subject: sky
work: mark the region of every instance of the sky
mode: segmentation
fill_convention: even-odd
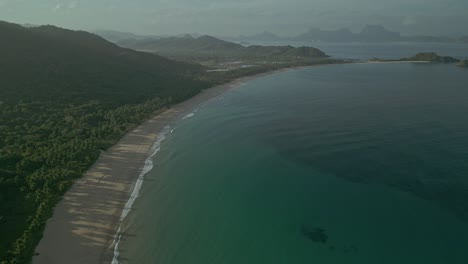
[[[468,35],[468,0],[0,0],[0,20],[23,24],[28,23],[37,25],[50,24],[66,28],[88,30],[113,30],[153,35],[193,33],[208,34],[220,36],[236,36],[240,34],[251,34],[268,31],[284,36],[290,36],[305,32],[312,27],[327,29],[349,28],[357,32],[367,24],[380,24],[392,30],[401,32],[406,35]]]

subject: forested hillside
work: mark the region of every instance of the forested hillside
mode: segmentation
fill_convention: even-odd
[[[28,28],[0,21],[0,214],[0,263],[28,263],[31,257],[35,246],[41,237],[45,222],[51,216],[53,207],[76,178],[80,177],[98,157],[99,153],[115,143],[124,133],[150,116],[159,109],[192,96],[211,84],[193,79],[206,70],[201,66],[174,62],[159,56],[121,48],[93,34],[66,30],[51,26]]]
[[[196,38],[189,35],[182,37],[155,38],[137,39],[132,39],[116,42],[121,46],[143,51],[152,52],[178,59],[186,60],[191,58],[195,60],[204,59],[239,60],[254,61],[291,61],[317,59],[322,59],[328,57],[324,52],[312,47],[302,47],[298,48],[291,46],[260,46],[256,45],[247,47],[234,43],[226,41],[209,36],[203,36]]]
[[[117,98],[126,102],[137,102],[150,95],[165,95],[173,92],[178,87],[185,91],[184,82],[179,76],[190,76],[203,70],[201,66],[173,62],[165,58],[121,48],[95,35],[85,32],[77,32],[61,29],[51,26],[45,26],[27,29],[15,24],[0,23],[0,32],[2,39],[0,43],[0,73],[8,78],[0,78],[0,97],[4,101],[20,100],[25,101],[62,98],[73,98],[73,100],[86,101],[90,98],[111,102]]]

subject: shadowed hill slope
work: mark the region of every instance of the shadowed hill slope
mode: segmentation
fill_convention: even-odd
[[[154,52],[164,56],[176,57],[198,57],[202,56],[207,57],[222,57],[234,59],[256,59],[261,60],[296,59],[300,57],[305,59],[318,58],[324,58],[328,57],[324,52],[312,47],[303,47],[297,48],[290,46],[253,46],[245,47],[239,44],[234,43],[222,40],[209,36],[204,36],[195,38],[189,35],[182,37],[172,37],[168,38],[136,40],[135,39],[123,41],[116,43],[121,46],[144,51]]]
[[[94,99],[105,100],[108,95],[114,99],[125,94],[125,98],[119,98],[127,102],[136,102],[150,96],[162,96],[171,94],[179,87],[186,89],[184,82],[193,82],[188,78],[204,69],[200,66],[180,63],[158,56],[122,48],[103,39],[96,35],[86,32],[66,30],[51,26],[44,26],[32,28],[25,28],[17,25],[4,22],[0,22],[0,33],[3,39],[0,43],[0,70],[2,74],[0,81],[0,99],[5,100],[35,100],[70,97],[76,100],[86,100],[89,95]]]

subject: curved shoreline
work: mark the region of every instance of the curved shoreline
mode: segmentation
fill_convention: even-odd
[[[37,253],[32,260],[32,264],[52,264],[113,263],[115,246],[122,233],[120,229],[122,221],[132,208],[127,208],[129,201],[135,198],[133,193],[140,177],[144,176],[145,163],[155,151],[154,147],[165,127],[182,118],[200,104],[218,96],[248,80],[288,70],[298,69],[303,67],[281,69],[250,76],[243,77],[227,83],[204,90],[199,94],[185,101],[156,114],[151,118],[123,136],[118,143],[102,154],[93,166],[84,174],[82,178],[78,179],[55,208],[53,216],[48,221],[41,240],[36,248]]]
[[[170,130],[170,126],[165,126],[160,132],[156,139],[156,141],[153,145],[151,149],[152,154],[148,156],[140,173],[137,179],[132,192],[129,198],[122,211],[119,221],[119,226],[117,230],[112,244],[113,248],[113,255],[112,264],[119,264],[119,254],[120,256],[119,246],[122,237],[124,233],[123,226],[124,228],[124,221],[131,211],[136,200],[139,196],[140,191],[143,184],[145,175],[152,170],[154,166],[152,160],[155,155],[160,151],[161,144],[164,140],[167,134]]]

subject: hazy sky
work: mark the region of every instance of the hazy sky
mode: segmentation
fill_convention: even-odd
[[[305,31],[311,27],[320,27],[326,29],[333,29],[348,27],[357,32],[364,24],[381,24],[391,29],[407,34],[468,35],[468,0],[0,0],[0,20],[20,23],[43,24],[52,24],[68,28],[89,30],[108,29],[148,34],[164,34],[197,33],[220,35],[250,34],[267,30],[283,35],[293,35]]]

